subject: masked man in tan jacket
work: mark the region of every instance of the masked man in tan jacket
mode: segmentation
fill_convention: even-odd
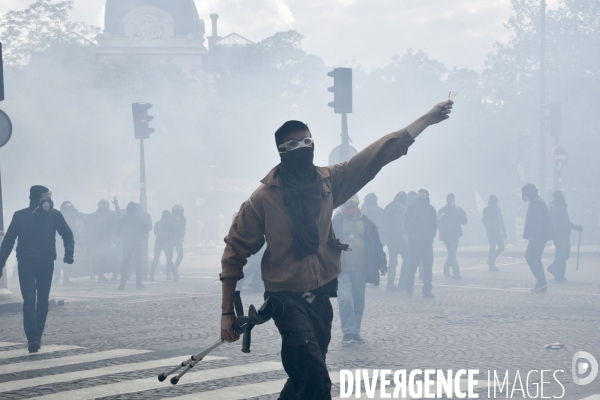
[[[313,165],[314,141],[307,125],[298,121],[288,121],[275,132],[275,140],[282,161],[261,182],[262,184],[241,207],[225,240],[226,246],[222,259],[222,306],[221,339],[232,342],[238,339],[232,327],[236,320],[232,297],[237,281],[243,277],[243,268],[250,256],[258,252],[266,241],[267,245],[262,261],[261,268],[267,296],[277,296],[285,304],[285,315],[274,321],[282,337],[281,357],[284,368],[289,377],[280,395],[280,399],[330,399],[331,383],[326,365],[325,358],[330,340],[333,315],[330,297],[336,297],[338,276],[341,272],[340,257],[342,251],[348,248],[335,237],[331,224],[333,210],[343,204],[375,177],[382,167],[404,155],[417,136],[429,126],[449,118],[453,102],[449,100],[438,104],[430,111],[405,128],[382,137],[347,162],[326,167],[317,167]]]

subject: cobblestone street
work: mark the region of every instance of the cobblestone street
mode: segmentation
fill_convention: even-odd
[[[42,398],[47,399],[158,399],[165,398],[198,399],[276,399],[286,377],[279,358],[280,338],[272,322],[254,328],[251,354],[242,354],[239,343],[222,345],[182,379],[178,386],[158,382],[155,376],[217,340],[220,315],[219,256],[215,254],[203,256],[188,254],[182,266],[181,282],[175,283],[159,277],[155,283],[147,282],[145,290],[135,290],[133,283],[123,292],[118,292],[116,283],[101,283],[79,277],[72,286],[53,285],[51,298],[64,301],[64,306],[55,307],[49,314],[42,351],[34,355],[27,354],[20,313],[0,313],[0,399]],[[386,293],[384,277],[379,288],[367,288],[367,303],[363,325],[363,335],[367,343],[342,347],[336,299],[332,300],[335,314],[333,336],[328,355],[328,364],[334,384],[332,396],[340,396],[339,381],[341,369],[479,369],[480,398],[488,398],[487,371],[496,371],[501,380],[507,371],[510,386],[518,370],[523,380],[530,370],[564,370],[556,375],[564,387],[565,394],[561,397],[562,389],[555,381],[545,385],[544,396],[577,400],[600,394],[600,377],[587,386],[574,385],[571,375],[571,363],[574,352],[586,351],[600,359],[600,345],[597,332],[600,325],[600,275],[597,258],[583,258],[577,272],[571,259],[567,276],[569,284],[558,284],[550,279],[548,293],[534,296],[529,290],[535,283],[523,259],[503,257],[498,263],[499,272],[489,272],[483,258],[461,258],[462,280],[453,280],[442,276],[443,257],[437,257],[434,266],[434,299],[423,299],[417,286],[413,297],[401,292]],[[244,290],[241,295],[245,306],[262,304],[262,294]],[[546,350],[544,344],[564,342],[566,349]],[[18,282],[11,282],[9,289],[18,294]],[[539,382],[539,375],[533,374],[528,384]],[[532,390],[530,398],[543,398]],[[495,398],[507,398],[506,390]],[[511,398],[524,398],[519,391]]]

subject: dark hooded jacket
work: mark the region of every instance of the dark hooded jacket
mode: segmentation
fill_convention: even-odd
[[[534,196],[529,202],[525,223],[523,237],[528,240],[547,241],[553,239],[553,229],[552,222],[548,208],[543,199],[539,196]]]
[[[554,237],[554,241],[562,241],[564,242],[570,240],[571,229],[579,229],[579,227],[571,222],[569,216],[566,202],[558,202],[554,200],[550,202],[549,212],[552,222]]]
[[[386,206],[384,210],[381,231],[383,242],[390,246],[390,245],[400,247],[405,243],[405,232],[404,223],[406,208],[406,204],[398,200],[398,196],[397,195],[393,202]]]
[[[147,220],[143,214],[139,212],[139,208],[135,203],[131,202],[127,207],[126,212],[119,222],[117,233],[124,245],[129,245],[129,246],[141,244],[146,238],[153,226]]]
[[[74,238],[76,242],[80,241],[82,237],[77,225],[79,214],[78,210],[74,207],[70,201],[64,201],[60,207],[60,211],[73,233]],[[65,206],[70,203],[72,206],[70,207]]]
[[[499,233],[505,233],[506,231],[504,222],[501,210],[497,204],[491,204],[484,208],[483,213],[483,223],[485,227],[486,231],[488,235],[495,235]]]
[[[457,206],[447,204],[438,211],[438,225],[440,240],[454,240],[460,238],[463,234],[461,225],[468,223],[466,212],[463,209]]]
[[[373,193],[370,193],[365,196],[363,205],[361,207],[361,212],[369,218],[375,224],[378,229],[380,229],[382,225],[384,209],[379,207],[377,202],[378,200],[377,196]]]
[[[18,238],[17,251],[17,258],[19,262],[50,262],[56,260],[57,256],[56,247],[56,232],[62,237],[65,249],[65,257],[72,258],[74,254],[74,240],[72,232],[60,211],[53,208],[48,211],[38,208],[36,203],[32,203],[29,207],[14,213],[13,218],[0,247],[0,265],[4,266],[14,246],[16,239]]]
[[[175,241],[176,235],[176,230],[175,223],[174,219],[171,214],[163,214],[161,219],[155,223],[154,228],[154,233],[156,237],[156,244],[163,245],[173,245]]]
[[[409,243],[424,243],[432,245],[437,231],[437,213],[435,209],[430,203],[430,199],[418,198],[417,199],[414,205],[409,206],[406,213],[404,225],[408,236]]]
[[[379,271],[387,268],[387,261],[379,235],[377,227],[368,217],[363,214],[362,218],[365,228],[365,248],[367,268],[367,282],[378,286],[380,279],[380,275]],[[344,217],[343,213],[340,213],[333,218],[332,226],[336,236],[337,237],[343,238],[343,225]]]

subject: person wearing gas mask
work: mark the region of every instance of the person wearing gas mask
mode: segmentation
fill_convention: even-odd
[[[409,257],[406,276],[403,289],[411,296],[413,293],[414,280],[417,270],[421,264],[423,271],[423,287],[422,292],[424,298],[433,298],[432,287],[433,244],[437,229],[437,213],[434,207],[430,204],[429,193],[426,189],[420,189],[415,204],[409,207],[406,213],[404,224],[408,239]]]
[[[525,256],[528,265],[537,282],[531,293],[543,293],[547,291],[547,285],[542,260],[543,253],[546,243],[553,238],[553,231],[552,222],[548,208],[545,202],[538,194],[537,188],[532,184],[526,184],[522,189],[522,200],[529,203],[526,216],[523,237],[529,241]]]
[[[123,264],[121,274],[121,282],[118,290],[124,290],[129,276],[129,266],[133,256],[136,269],[136,289],[142,289],[146,287],[142,284],[144,242],[147,242],[147,237],[152,227],[147,218],[142,214],[141,207],[133,201],[127,205],[125,214],[120,220],[118,225],[117,234],[122,241],[123,249]]]
[[[571,247],[570,236],[572,230],[583,231],[582,226],[573,224],[570,220],[567,208],[567,204],[563,192],[558,190],[553,193],[553,201],[550,202],[549,211],[552,222],[554,236],[555,254],[555,260],[548,266],[547,271],[552,274],[557,282],[568,282],[565,277],[566,267],[566,263],[570,256]]]
[[[79,243],[81,240],[81,235],[77,226],[77,222],[79,215],[78,211],[70,201],[64,201],[60,207],[60,211],[73,233],[75,243]],[[54,274],[54,283],[58,283],[61,278],[61,268],[62,270],[63,285],[67,285],[71,283],[69,279],[72,271],[73,266],[63,262],[56,266],[55,265]]]
[[[498,206],[498,198],[494,195],[489,196],[488,206],[483,211],[483,222],[487,235],[490,248],[488,255],[488,261],[489,271],[499,271],[495,264],[495,262],[498,257],[505,249],[506,231],[501,209]]]
[[[259,251],[266,241],[267,247],[263,256],[261,268],[267,296],[277,296],[285,305],[285,316],[274,321],[282,338],[281,359],[289,378],[280,395],[280,399],[330,399],[331,383],[325,360],[330,339],[333,314],[330,298],[337,296],[337,276],[341,273],[340,252],[348,248],[336,238],[331,225],[333,210],[342,205],[374,178],[384,166],[404,155],[417,136],[429,126],[449,118],[453,102],[449,100],[439,104],[408,127],[387,135],[370,145],[347,162],[326,167],[318,167],[313,164],[314,144],[312,135],[307,125],[299,121],[287,121],[274,134],[281,161],[262,181],[261,185],[241,207],[225,239],[226,245],[221,262],[222,302],[221,338],[229,343],[239,339],[232,327],[236,320],[232,296],[238,280],[244,276],[243,269],[249,257]]]
[[[91,258],[91,269],[90,280],[95,280],[96,275],[99,281],[107,281],[104,273],[112,271],[112,280],[116,281],[118,277],[118,271],[111,262],[112,258],[112,250],[116,240],[116,231],[121,212],[117,199],[113,197],[113,203],[115,207],[115,211],[111,211],[109,202],[103,199],[98,202],[98,207],[96,211],[89,215],[86,221],[86,227],[87,241],[90,248]]]
[[[174,224],[173,237],[174,248],[177,253],[177,257],[174,263],[174,270],[177,271],[183,259],[183,244],[185,236],[186,230],[186,219],[184,215],[184,208],[180,205],[176,205],[172,208],[173,226]],[[171,278],[169,272],[167,275],[167,279]]]
[[[166,266],[167,274],[173,274],[177,281],[178,274],[174,269],[173,261],[174,233],[174,224],[172,215],[168,210],[164,210],[161,219],[155,223],[154,228],[155,239],[154,250],[154,255],[150,270],[149,280],[154,281],[155,270],[160,258],[160,256],[164,251],[166,262]]]
[[[408,252],[408,248],[406,234],[404,227],[404,221],[406,209],[407,197],[407,193],[402,191],[397,194],[392,202],[385,207],[384,211],[381,231],[384,241],[387,245],[389,253],[387,291],[394,291],[399,289],[395,285],[395,280],[398,261],[398,255],[402,255],[402,265],[406,264]],[[401,286],[402,277],[400,278],[399,286]]]
[[[12,220],[0,247],[0,274],[18,238],[17,253],[19,281],[23,300],[23,321],[25,333],[28,341],[28,349],[30,353],[36,353],[40,348],[48,311],[49,297],[53,277],[54,263],[57,257],[56,246],[56,236],[57,232],[62,238],[65,251],[63,261],[71,265],[74,261],[74,240],[72,232],[60,211],[54,209],[50,190],[44,186],[36,185],[31,187],[29,196],[30,202],[29,207],[15,212]]]
[[[467,216],[464,210],[455,204],[455,195],[451,193],[446,198],[447,204],[438,211],[438,226],[440,239],[444,244],[447,249],[447,258],[444,267],[443,272],[446,277],[457,279],[461,278],[460,270],[457,258],[457,251],[459,244],[459,239],[463,234],[461,225],[467,224]],[[450,273],[450,268],[452,268],[452,276]]]
[[[342,207],[342,212],[334,217],[332,224],[335,235],[339,238],[342,243],[347,244],[352,251],[344,252],[341,258],[341,265],[342,271],[338,278],[338,301],[341,326],[343,334],[342,345],[346,346],[353,343],[364,344],[364,340],[360,335],[363,315],[365,307],[365,291],[367,282],[378,286],[380,280],[379,276],[387,271],[386,258],[376,225],[359,209],[359,197],[354,194]]]

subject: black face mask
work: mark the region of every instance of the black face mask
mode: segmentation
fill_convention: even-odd
[[[314,154],[314,147],[303,147],[298,149],[283,153],[280,152],[281,164],[288,174],[294,175],[303,181],[303,178],[312,172],[314,165],[313,166]]]
[[[316,253],[319,245],[319,235],[317,221],[321,207],[321,200],[320,196],[321,182],[318,178],[316,168],[313,164],[314,149],[310,147],[303,147],[296,150],[280,154],[281,158],[280,171],[281,190],[284,202],[290,216],[292,225],[293,252],[296,259],[301,260]]]

